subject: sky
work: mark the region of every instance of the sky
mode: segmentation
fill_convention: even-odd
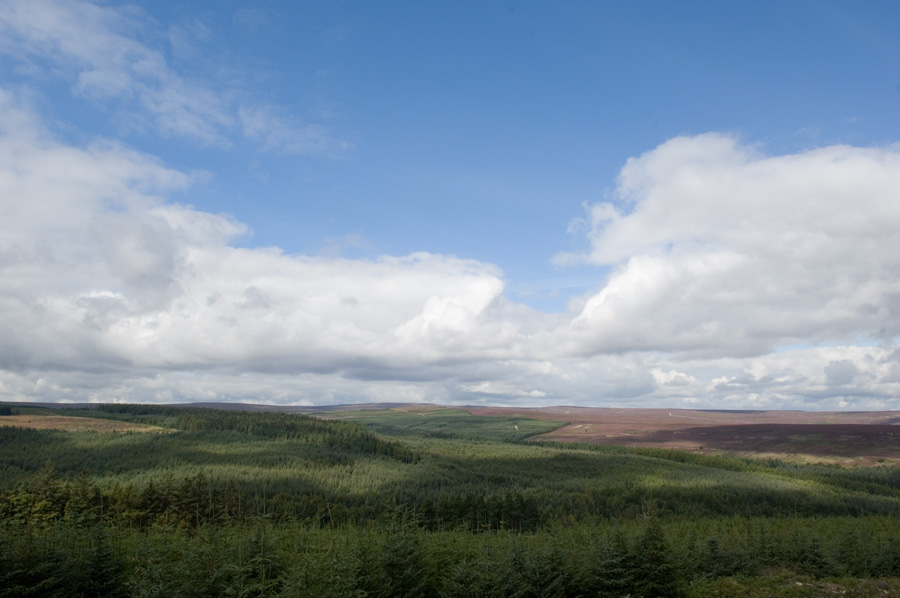
[[[224,0],[126,3],[115,0],[3,0],[0,4],[0,400],[64,402],[248,402],[289,405],[389,402],[527,406],[560,405],[735,409],[900,410],[900,4],[886,0],[836,0],[471,2]]]

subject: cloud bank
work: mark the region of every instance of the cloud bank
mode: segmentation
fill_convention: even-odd
[[[181,172],[119,143],[102,140],[80,147],[53,138],[29,104],[3,91],[0,106],[0,399],[56,401],[245,401],[303,404],[380,401],[427,401],[457,403],[707,406],[725,408],[900,408],[900,238],[900,151],[896,148],[825,147],[785,156],[767,156],[729,136],[713,134],[673,139],[625,164],[609,201],[588,207],[585,221],[589,252],[556,256],[560,263],[578,261],[613,267],[592,293],[573,300],[567,314],[544,314],[506,298],[503,274],[494,264],[425,252],[367,260],[287,254],[275,247],[241,248],[234,245],[247,228],[230,216],[203,212],[171,200],[205,183],[209,174]]]

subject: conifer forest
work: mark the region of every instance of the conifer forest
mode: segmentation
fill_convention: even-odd
[[[415,414],[386,409],[359,417],[346,411],[327,418],[289,413],[117,404],[87,410],[16,407],[0,418],[0,596],[216,597],[220,596],[399,597],[543,597],[900,596],[900,470],[890,464],[848,467],[632,447],[543,442],[533,438],[566,423],[521,418],[476,416],[455,408]],[[41,417],[67,416],[122,424],[105,429],[40,429],[2,425],[10,413]]]

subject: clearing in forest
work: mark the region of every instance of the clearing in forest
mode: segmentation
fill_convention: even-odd
[[[39,429],[50,429],[68,431],[122,432],[159,433],[172,431],[159,427],[105,419],[51,415],[12,415],[0,417],[0,426]]]

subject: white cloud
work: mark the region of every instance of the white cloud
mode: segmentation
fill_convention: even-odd
[[[693,369],[703,381],[696,389],[699,397],[708,403],[752,407],[814,409],[894,409],[898,407],[896,398],[900,392],[900,379],[895,378],[898,371],[898,358],[890,348],[879,347],[837,346],[795,350],[747,359],[724,358],[711,360],[682,362],[681,367]]]
[[[566,314],[543,314],[507,299],[501,271],[491,264],[424,252],[373,259],[288,255],[276,248],[238,248],[231,242],[247,231],[238,221],[167,201],[168,194],[202,183],[206,175],[177,172],[149,156],[107,141],[76,148],[53,139],[30,110],[5,93],[0,94],[0,398],[5,400],[252,401],[316,404],[363,401],[427,401],[457,403],[654,405],[761,408],[898,408],[900,355],[892,343],[898,334],[897,239],[898,156],[894,149],[825,148],[791,156],[766,158],[723,136],[677,139],[629,162],[622,173],[618,205],[597,206],[589,234],[593,250],[582,259],[616,267],[606,284]],[[858,346],[859,335],[875,338],[879,346]],[[797,343],[807,348],[773,351]]]
[[[617,267],[604,288],[589,299],[571,327],[580,351],[588,353],[628,349],[673,351],[688,355],[756,355],[795,343],[847,342],[860,335],[887,340],[900,335],[900,209],[900,152],[895,148],[828,147],[788,156],[766,157],[724,135],[707,135],[672,140],[625,165],[620,176],[616,200],[591,207],[591,252],[582,256],[564,256]]]
[[[164,41],[180,56],[197,58],[190,46],[192,40],[212,35],[204,23],[193,21],[151,34],[158,26],[138,8],[103,5],[84,0],[9,0],[0,4],[0,52],[15,59],[35,78],[63,79],[70,82],[74,94],[114,109],[120,123],[132,130],[152,129],[161,135],[188,138],[203,145],[229,146],[240,133],[266,150],[303,154],[331,155],[349,148],[349,144],[335,138],[325,126],[304,122],[286,110],[260,101],[232,81],[218,82],[207,71],[205,79],[180,73],[166,58]],[[140,41],[140,35],[151,38],[149,42]]]
[[[407,369],[438,362],[460,350],[468,359],[502,343],[502,326],[491,324],[491,307],[505,286],[496,267],[474,261],[425,253],[368,260],[286,255],[276,248],[240,249],[228,244],[246,229],[229,218],[165,202],[160,195],[189,185],[193,178],[166,168],[151,158],[110,143],[81,149],[60,145],[43,132],[33,117],[5,95],[0,97],[0,147],[0,193],[3,216],[0,248],[3,295],[4,363],[34,368],[157,368],[174,370],[221,367],[241,371],[277,371],[294,373],[348,369],[370,376],[381,367]]]

